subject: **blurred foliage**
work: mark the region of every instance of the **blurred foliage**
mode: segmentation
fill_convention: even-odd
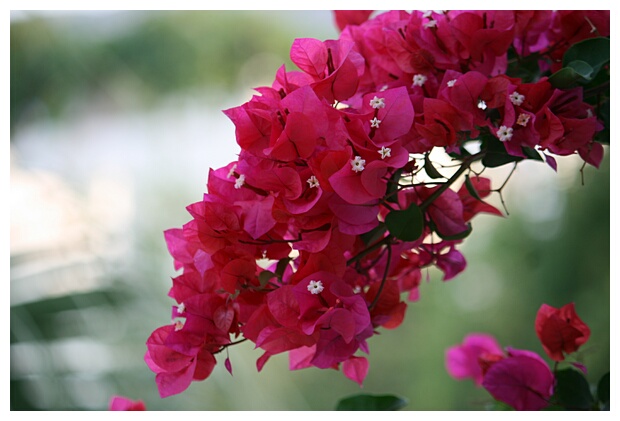
[[[42,106],[52,116],[60,116],[69,100],[104,92],[119,85],[121,89],[138,89],[147,105],[158,100],[161,96],[177,91],[202,89],[207,85],[232,90],[235,86],[239,69],[246,60],[257,54],[275,54],[291,69],[288,51],[292,42],[290,27],[285,24],[270,25],[267,32],[264,20],[269,16],[256,12],[216,12],[204,11],[180,12],[124,12],[118,19],[135,21],[123,30],[97,36],[94,30],[77,35],[61,17],[54,19],[39,17],[12,23],[10,43],[11,90],[11,128],[27,113]],[[276,69],[268,69],[274,75]]]

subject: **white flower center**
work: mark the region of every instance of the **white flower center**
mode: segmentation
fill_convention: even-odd
[[[375,97],[371,100],[370,101],[370,106],[375,109],[385,108],[385,99],[383,98],[378,98],[377,96],[373,96]]]
[[[516,91],[514,91],[509,97],[509,98],[513,105],[519,106],[522,104],[525,98],[525,96],[521,94],[520,94]]]
[[[479,109],[484,110],[487,108],[487,105],[485,101],[481,100],[479,100],[477,106]]]
[[[378,152],[381,156],[382,159],[384,159],[387,157],[391,157],[391,148],[388,148],[384,146],[383,145],[379,151],[378,149]]]
[[[355,158],[354,159],[350,161],[350,163],[354,172],[359,172],[363,171],[365,167],[366,161],[359,156],[355,156]]]
[[[381,120],[378,120],[375,116],[371,121],[370,119],[371,127],[374,128],[379,128],[379,126],[381,122]]]
[[[423,26],[425,29],[435,27],[437,26],[437,21],[433,19],[432,19],[427,22],[423,24]]]
[[[425,75],[421,74],[415,74],[413,78],[413,85],[422,87],[427,80],[427,78]]]
[[[502,125],[496,133],[499,139],[499,140],[503,142],[508,141],[512,138],[513,134],[513,128]]]
[[[184,325],[184,322],[180,320],[177,320],[174,325],[175,331],[179,331],[179,330],[183,329]]]
[[[453,87],[455,84],[457,80],[458,79],[453,79],[449,81],[448,80],[447,85],[449,87]]]
[[[236,179],[235,184],[235,189],[240,189],[245,183],[245,175],[241,174],[240,174],[238,178]]]
[[[319,182],[317,178],[313,175],[307,180],[307,184],[308,183],[310,188],[319,187]]]
[[[323,281],[318,280],[320,281],[311,280],[308,285],[307,288],[311,293],[315,295],[320,293],[322,292],[324,288],[322,282]]]
[[[185,307],[184,303],[182,303],[178,305],[177,309],[177,313],[179,314],[183,314],[185,311]]]

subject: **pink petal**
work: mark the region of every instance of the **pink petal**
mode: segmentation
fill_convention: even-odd
[[[361,388],[363,386],[363,382],[368,373],[369,365],[368,360],[364,357],[352,357],[344,361],[342,366],[345,376],[359,384]]]

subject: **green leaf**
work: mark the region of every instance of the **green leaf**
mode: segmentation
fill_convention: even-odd
[[[278,276],[274,273],[270,271],[265,270],[260,273],[258,277],[260,284],[262,287],[266,286],[269,281],[273,278],[277,277]]]
[[[422,211],[416,204],[412,204],[405,210],[395,210],[387,214],[385,221],[387,228],[392,235],[397,238],[404,241],[415,241],[422,235],[424,227],[424,220]]]
[[[276,270],[275,275],[280,279],[282,279],[282,277],[288,265],[291,260],[291,258],[283,258],[281,259],[280,259],[276,267]]]
[[[558,71],[549,77],[549,81],[554,87],[562,89],[568,88],[580,83],[587,83],[597,76],[603,65],[610,61],[610,39],[602,37],[590,38],[579,42],[570,47],[563,56],[563,68]]]
[[[424,166],[425,172],[426,170],[427,175],[433,179],[435,179],[446,178],[440,173],[439,173],[433,165],[430,159],[428,154],[426,154],[424,159],[425,161]]]
[[[573,69],[577,75],[586,80],[589,81],[593,78],[594,70],[587,62],[580,60],[575,60],[571,62],[565,67]]]
[[[472,230],[472,226],[471,223],[467,223],[468,228],[464,231],[460,233],[448,236],[449,235],[444,235],[436,229],[435,230],[440,237],[445,240],[458,240],[463,239],[467,237],[471,234]]]
[[[603,131],[597,133],[595,140],[601,143],[609,145],[610,141],[610,105],[609,101],[604,101],[600,106],[598,110],[598,116],[602,119],[604,127],[605,127]]]
[[[492,135],[488,134],[482,138],[483,144],[483,149],[487,149],[485,155],[482,159],[482,164],[487,167],[492,168],[502,166],[506,164],[520,161],[524,158],[513,156],[508,154],[502,142]]]
[[[597,387],[597,396],[598,400],[602,403],[602,410],[610,410],[610,374],[609,372],[603,376],[600,380]]]
[[[591,409],[594,403],[594,399],[592,396],[588,382],[580,371],[572,369],[563,369],[556,372],[556,380],[557,382],[554,395],[557,401],[567,409],[572,410],[587,410]]]
[[[563,66],[565,67],[570,66],[570,63],[577,61],[586,62],[593,70],[592,78],[597,73],[603,65],[610,61],[610,39],[603,37],[596,37],[587,39],[574,44],[566,51],[563,57]]]
[[[408,404],[408,400],[399,396],[389,395],[377,395],[361,394],[342,399],[338,403],[336,409],[338,411],[393,411],[401,409]]]
[[[526,147],[522,147],[523,154],[524,153],[527,157],[527,159],[531,159],[536,160],[543,162],[544,161],[539,152],[532,148]]]
[[[471,182],[469,175],[465,175],[465,184],[466,188],[471,196],[480,201],[482,201],[482,200],[477,191]]]
[[[551,85],[556,88],[561,89],[566,89],[572,87],[577,84],[577,82],[583,80],[579,75],[573,68],[569,67],[564,67],[551,75],[548,80]]]

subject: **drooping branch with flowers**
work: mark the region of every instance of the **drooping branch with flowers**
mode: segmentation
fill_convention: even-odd
[[[367,340],[381,329],[397,329],[405,316],[407,302],[416,301],[423,268],[436,266],[447,280],[454,279],[467,265],[458,245],[472,232],[472,219],[481,212],[502,216],[502,211],[484,200],[493,194],[501,195],[504,184],[493,187],[490,179],[481,175],[484,169],[515,164],[525,159],[542,161],[556,170],[556,157],[578,154],[586,164],[598,167],[602,160],[609,96],[609,11],[510,11],[386,12],[369,19],[370,12],[335,12],[341,32],[339,40],[296,39],[289,54],[298,71],[278,69],[271,86],[256,88],[257,94],[244,104],[224,111],[236,127],[239,158],[225,167],[210,171],[204,198],[186,207],[192,219],[180,228],[166,230],[165,238],[179,275],[172,279],[172,323],[156,329],[147,340],[146,362],[153,372],[162,398],[182,392],[194,381],[208,379],[219,357],[231,373],[233,363],[225,350],[238,343],[251,340],[261,351],[256,363],[259,371],[272,355],[288,353],[291,371],[309,367],[338,369],[361,386],[369,369]],[[430,155],[436,150],[444,150],[453,161],[453,168],[439,166]]]

